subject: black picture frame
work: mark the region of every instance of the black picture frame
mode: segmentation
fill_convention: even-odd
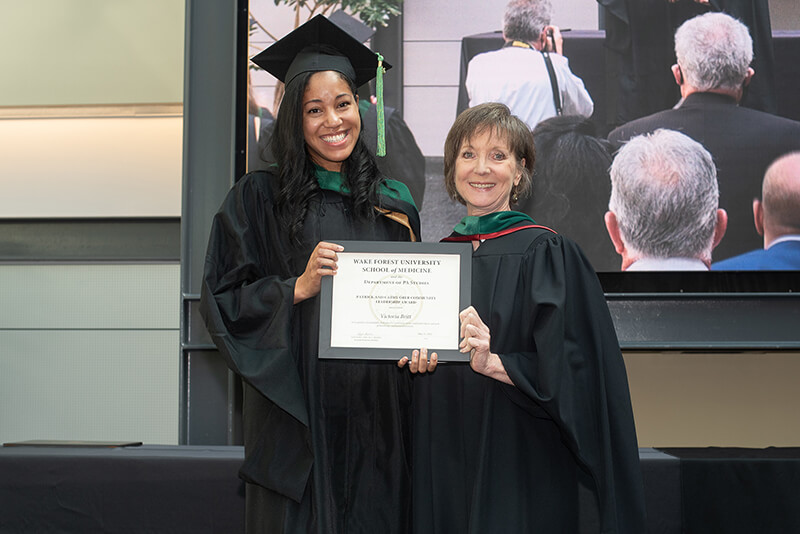
[[[371,348],[332,346],[333,287],[336,281],[334,276],[324,276],[321,283],[320,304],[319,358],[328,359],[385,360],[399,361],[403,356],[410,356],[412,350],[418,348],[428,348],[437,352],[439,361],[468,361],[470,356],[455,349],[444,349],[433,347],[408,347],[402,348],[372,347]],[[339,254],[354,253],[367,253],[401,255],[455,255],[459,257],[459,312],[471,304],[471,267],[472,247],[471,243],[433,243],[377,241],[335,241],[344,247],[344,252]],[[454,345],[458,347],[458,327],[454,333]]]

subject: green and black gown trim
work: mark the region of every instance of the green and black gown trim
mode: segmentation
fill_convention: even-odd
[[[384,201],[382,206],[375,207],[381,214],[407,227],[411,233],[411,241],[419,241],[420,235],[414,233],[413,226],[419,227],[419,216],[414,200],[407,186],[401,182],[391,179],[384,179],[380,185],[380,192]],[[345,195],[349,195],[350,191],[344,183],[340,172],[326,170],[319,166],[315,166],[318,183],[322,189],[336,192]],[[411,214],[416,215],[416,221],[410,220]],[[386,199],[391,199],[387,205]]]
[[[550,228],[536,224],[534,220],[526,214],[514,211],[502,211],[480,216],[466,216],[457,224],[452,235],[441,240],[451,242],[476,241],[483,241],[494,238],[528,228],[538,228],[555,232]]]

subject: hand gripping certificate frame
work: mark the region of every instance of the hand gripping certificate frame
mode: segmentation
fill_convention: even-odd
[[[359,241],[333,241],[345,248],[338,253],[337,274],[321,278],[319,357],[337,359],[396,360],[411,354],[412,349],[427,348],[429,352],[437,352],[439,361],[469,361],[469,354],[459,352],[460,332],[459,312],[470,305],[472,243],[426,243]]]

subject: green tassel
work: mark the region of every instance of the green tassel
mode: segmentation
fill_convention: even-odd
[[[385,124],[383,89],[383,74],[385,70],[382,64],[384,57],[379,53],[377,53],[378,59],[378,63],[376,75],[376,92],[377,102],[376,106],[377,118],[377,148],[376,155],[382,157],[386,155]]]

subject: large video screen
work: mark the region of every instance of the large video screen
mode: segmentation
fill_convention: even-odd
[[[626,325],[630,333],[629,346],[660,347],[724,346],[749,348],[769,345],[748,327],[723,326],[709,337],[687,342],[680,328],[650,343],[660,317],[696,319],[708,315],[709,305],[740,318],[755,310],[759,315],[752,328],[780,313],[779,321],[763,331],[767,339],[781,338],[786,306],[800,289],[800,269],[759,267],[716,268],[716,263],[765,247],[754,213],[753,200],[760,200],[764,171],[794,140],[766,137],[757,143],[723,155],[716,140],[705,143],[715,147],[712,155],[717,172],[720,208],[727,213],[726,229],[703,268],[658,267],[642,270],[628,269],[605,221],[611,190],[609,168],[622,143],[612,139],[615,128],[619,127],[632,94],[624,84],[631,79],[629,50],[609,48],[605,30],[619,32],[612,14],[591,4],[592,16],[584,28],[563,28],[563,49],[570,71],[580,80],[593,101],[593,111],[583,120],[565,120],[541,131],[534,130],[538,154],[532,198],[523,200],[515,207],[578,243],[597,272],[615,316],[642,322]],[[454,17],[446,29],[436,22],[446,16],[434,5],[407,2],[402,22],[391,16],[388,28],[379,26],[371,42],[389,43],[402,58],[387,75],[387,159],[385,173],[408,184],[420,210],[424,241],[436,241],[446,236],[466,213],[465,207],[450,199],[443,184],[442,147],[447,130],[459,112],[470,106],[467,74],[473,57],[508,47],[501,31],[503,2],[481,3],[471,0],[463,6],[465,17]],[[785,31],[772,34],[773,69],[788,76],[775,76],[770,87],[772,114],[790,120],[800,120],[800,101],[795,97],[800,86],[800,31]],[[249,107],[247,147],[247,169],[263,168],[269,157],[268,136],[276,107],[275,80],[265,72],[246,68]],[[251,57],[292,29],[304,16],[268,0],[251,0],[247,57]],[[681,94],[669,64],[675,59],[669,42],[657,59],[664,67],[657,79],[664,92],[637,106],[640,114],[679,105]],[[764,107],[758,97],[765,85],[753,83],[755,91],[747,91],[741,107]],[[761,55],[763,79],[763,21],[750,20]],[[658,31],[669,37],[676,24],[675,13]],[[555,14],[569,20],[568,9],[558,5]],[[664,298],[677,305],[664,315]],[[471,17],[491,8],[495,16]],[[373,86],[361,94],[362,100],[375,94]],[[744,168],[749,172],[746,184],[739,183]],[[776,341],[780,347],[790,343],[790,336]],[[645,34],[659,33],[652,27]],[[567,142],[558,136],[567,132]]]

